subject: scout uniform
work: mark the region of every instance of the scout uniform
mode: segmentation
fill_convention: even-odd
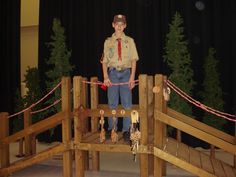
[[[104,44],[104,55],[103,62],[106,63],[107,63],[108,68],[114,68],[119,71],[127,68],[131,68],[131,61],[134,60],[138,60],[138,56],[136,48],[134,41],[131,37],[127,36],[123,33],[121,37],[121,38],[118,39],[114,34],[111,37],[107,38]],[[119,52],[118,47],[119,39],[121,43],[121,56],[119,56]]]
[[[112,84],[117,83],[117,84],[122,83],[126,83],[129,81],[131,73],[131,67],[132,61],[136,61],[139,59],[136,47],[134,41],[131,37],[127,36],[123,33],[118,39],[114,32],[114,34],[111,37],[107,38],[104,43],[103,58],[102,62],[107,65],[108,69],[108,77]],[[109,86],[107,94],[108,98],[108,104],[110,109],[116,109],[119,103],[119,98],[124,109],[131,109],[132,105],[132,94],[131,90],[127,84],[123,84],[121,85],[113,85]],[[127,132],[129,135],[129,129],[131,122],[130,118],[123,118],[123,126],[122,131],[124,132],[123,137]],[[115,15],[114,18],[113,23],[122,22],[126,24],[125,16],[121,15]],[[117,126],[117,121],[113,123],[113,119],[110,117],[108,120],[108,135],[110,130]],[[129,136],[128,139],[129,141]]]

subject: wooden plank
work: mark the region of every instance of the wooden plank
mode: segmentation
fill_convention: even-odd
[[[99,109],[106,110],[110,109],[109,108],[108,104],[98,104],[97,107]],[[139,108],[139,104],[133,104],[132,107],[132,109],[138,110]],[[117,107],[117,110],[119,110],[123,109],[123,106],[119,104]]]
[[[105,152],[127,152],[131,153],[130,145],[128,144],[118,144],[110,143],[106,142],[108,143],[97,144],[83,143],[75,144],[75,149],[84,150],[94,151],[95,150]],[[139,147],[138,153],[152,154],[152,147],[141,145]]]
[[[183,131],[191,135],[209,143],[218,147],[222,149],[231,153],[236,154],[236,150],[235,145],[232,144],[219,138],[205,132],[199,129],[185,123],[175,119],[171,117],[156,110],[155,111],[155,119],[157,119],[165,123]]]
[[[177,146],[178,146],[177,149],[177,153],[178,155],[177,156],[181,159],[187,162],[189,162],[189,159],[191,155],[189,151],[189,147],[186,145],[182,143],[178,143]]]
[[[214,128],[198,121],[190,117],[176,111],[170,108],[167,108],[167,115],[168,115],[183,122],[199,129],[207,133],[217,137],[232,144],[235,144],[235,137],[232,136],[228,134]]]
[[[172,164],[186,170],[187,171],[197,176],[206,177],[216,177],[215,175],[208,172],[189,163],[177,157],[165,152],[162,150],[158,148],[154,147],[154,154],[155,156],[167,161]]]
[[[45,128],[53,127],[61,123],[61,122],[65,117],[66,113],[64,112],[60,112],[50,117],[36,123],[30,126],[25,129],[18,132],[12,135],[7,137],[0,140],[2,144],[8,144],[17,140],[24,137],[24,136],[32,134],[35,134],[36,131],[37,133],[43,130],[45,130]]]
[[[222,162],[222,165],[226,175],[226,177],[235,177],[236,176],[233,169],[230,165],[227,164]]]
[[[95,109],[96,108],[87,110],[86,109],[88,117],[93,117],[97,119],[101,118],[99,117],[100,115],[100,111],[103,110],[104,112],[104,117],[111,117],[113,116],[112,111],[112,110],[108,108],[102,109],[99,108]],[[116,117],[130,117],[131,113],[133,110],[137,110],[139,113],[140,117],[144,117],[145,113],[145,112],[140,109],[133,109],[133,107],[129,110],[125,110],[122,108],[117,108],[116,111]]]
[[[214,173],[213,167],[209,156],[203,153],[200,153],[201,163],[203,169],[211,173]]]
[[[87,143],[93,143],[97,140],[99,140],[99,133],[92,133],[91,135],[85,138],[83,137],[82,141],[80,142]]]
[[[166,141],[166,146],[165,150],[168,154],[169,153],[174,156],[177,156],[177,141],[175,141],[171,138],[167,138]]]
[[[68,149],[66,149],[64,144],[61,144],[57,145],[41,152],[35,155],[27,157],[27,158],[16,162],[11,164],[11,166],[4,168],[0,169],[0,176],[8,175],[12,174],[12,173],[25,168],[32,165],[40,162],[51,157],[56,154],[64,152],[64,151]]]
[[[193,165],[199,168],[202,168],[200,154],[200,152],[194,149],[189,147],[189,154],[190,154],[189,158],[189,162]]]
[[[226,177],[226,175],[224,171],[223,167],[220,161],[214,158],[211,158],[212,164],[214,171],[215,175],[219,177]]]

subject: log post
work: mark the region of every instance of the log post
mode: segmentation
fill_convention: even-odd
[[[88,91],[87,93],[88,88],[88,84],[85,84],[85,83],[81,85],[81,89],[82,87],[81,91],[82,97],[81,103],[84,107],[85,108],[86,108],[88,104],[87,100],[88,102]],[[87,133],[88,132],[90,128],[89,127],[89,119],[87,118],[83,118],[85,119],[81,119],[83,120],[82,125],[83,126],[82,131],[83,133]],[[89,151],[85,151],[84,154],[84,160],[85,170],[89,170]],[[83,81],[87,81],[87,78],[83,77],[82,80]]]
[[[85,170],[84,153],[85,151],[80,150],[76,148],[76,144],[77,145],[81,142],[82,138],[82,127],[81,122],[82,124],[81,117],[80,118],[79,115],[81,107],[82,97],[82,77],[80,76],[75,76],[73,79],[73,94],[74,106],[74,110],[77,110],[74,115],[74,134],[75,152],[75,176],[78,177],[84,177],[85,175]]]
[[[148,142],[149,144],[153,144],[153,140],[154,126],[154,100],[153,87],[154,81],[153,76],[148,76],[148,138],[149,136]],[[149,154],[148,157],[149,160],[148,161],[149,172],[148,173],[149,175],[153,175],[154,167],[154,158],[153,154]]]
[[[91,109],[96,109],[98,106],[98,86],[95,84],[91,84],[90,90],[91,94]],[[99,152],[97,151],[93,151],[92,154],[92,170],[97,171],[98,171],[100,167],[99,162]],[[92,131],[94,133],[98,131],[98,118],[96,117],[91,117],[91,133]],[[92,77],[91,80],[92,83],[98,81],[98,78],[96,77]]]
[[[234,155],[234,168],[236,168],[236,155]],[[235,123],[235,127],[234,125],[235,129],[234,132],[235,130],[235,144],[236,142],[236,121]],[[235,114],[236,116],[236,113]]]
[[[139,109],[142,110],[142,114],[140,117],[140,125],[141,137],[140,144],[145,146],[146,145],[148,144],[148,105],[148,79],[147,75],[140,75],[139,78]],[[144,177],[148,177],[149,176],[148,171],[149,170],[148,165],[148,154],[140,154],[140,176]]]
[[[8,113],[4,112],[2,113],[0,113],[0,118],[1,122],[0,125],[0,139],[4,138],[8,136],[9,136],[9,124]],[[1,144],[0,142],[0,157],[1,163],[0,161],[1,167],[1,168],[9,166],[10,162],[9,157],[9,144]]]
[[[166,110],[166,103],[163,96],[163,88],[164,76],[159,74],[155,75],[155,85],[158,89],[158,91],[155,95],[154,117],[156,118],[156,111],[165,112]],[[160,121],[155,119],[154,128],[154,147],[161,148],[162,148],[163,144],[163,138],[165,135],[166,129],[164,124]],[[154,159],[154,177],[162,177],[165,173],[166,167],[165,169],[165,164],[163,160],[155,156]]]
[[[71,93],[70,95],[71,87],[71,81],[69,77],[63,77],[62,79],[61,88],[62,106],[62,111],[65,112],[66,112],[66,116],[64,120],[62,120],[62,140],[65,146],[69,146],[71,142],[72,138],[71,129],[71,121],[70,117],[71,111]],[[72,165],[72,154],[71,150],[67,150],[67,151],[63,153],[63,176],[66,177],[71,177],[73,176]]]
[[[32,155],[33,152],[31,151],[33,151],[32,146],[32,135],[26,135],[24,139],[25,139],[25,156],[29,156]],[[25,111],[24,114],[24,129],[29,127],[32,123],[32,121],[31,110],[29,109]]]

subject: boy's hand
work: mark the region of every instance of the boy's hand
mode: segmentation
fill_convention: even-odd
[[[132,89],[134,88],[135,84],[134,79],[130,78],[129,81],[128,85],[129,83],[129,88]]]
[[[106,85],[108,87],[112,85],[110,79],[108,78],[104,78],[104,85]]]

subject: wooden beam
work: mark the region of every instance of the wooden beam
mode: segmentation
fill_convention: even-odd
[[[204,171],[204,170],[193,165],[181,159],[163,151],[158,148],[154,147],[154,154],[155,156],[167,161],[170,163],[175,165],[183,169],[184,169],[189,172],[198,176],[205,177],[216,177],[216,176],[208,172]]]
[[[215,136],[207,133],[203,131],[202,130],[185,123],[178,120],[174,118],[162,113],[157,110],[155,110],[155,119],[162,121],[164,123],[174,127],[183,131],[195,137],[207,142],[233,154],[236,154],[236,150],[235,145],[234,145]]]
[[[215,136],[228,142],[232,144],[235,144],[235,138],[232,136],[226,133],[216,129],[212,127],[198,121],[190,117],[176,111],[170,108],[167,108],[167,115],[168,115],[185,123],[202,130],[203,131],[207,133]]]
[[[51,157],[56,154],[64,152],[64,151],[68,149],[65,149],[65,144],[61,144],[57,145],[39,153],[35,155],[27,157],[28,158],[12,163],[11,166],[4,168],[0,169],[0,176],[3,176],[12,174],[12,173],[25,168],[32,165],[40,162]]]
[[[61,123],[61,122],[65,117],[66,113],[64,112],[60,112],[48,118],[34,124],[10,136],[6,137],[2,139],[0,139],[1,144],[8,144],[26,136],[32,134],[38,133],[49,128],[53,127]]]

